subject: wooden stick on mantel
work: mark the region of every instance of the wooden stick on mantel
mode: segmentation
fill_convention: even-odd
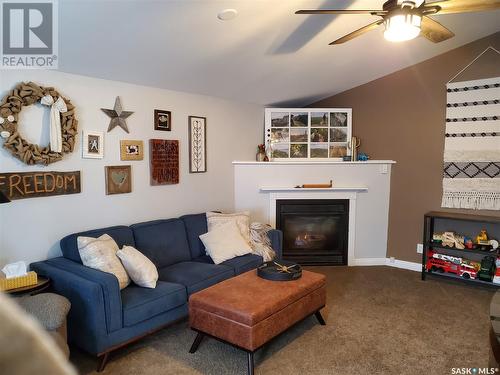
[[[333,183],[331,179],[330,182],[326,184],[308,184],[298,185],[294,188],[303,188],[307,189],[312,188],[312,189],[317,188],[331,188],[333,185]]]

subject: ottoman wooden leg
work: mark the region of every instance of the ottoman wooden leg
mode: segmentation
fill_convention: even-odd
[[[326,325],[326,323],[323,317],[322,316],[320,311],[318,310],[315,314],[315,315],[317,319],[321,326],[322,325]]]
[[[201,342],[204,337],[204,334],[200,332],[198,332],[196,337],[189,351],[189,353],[195,353],[197,350]]]
[[[254,353],[252,352],[247,352],[248,368],[248,375],[254,375]]]

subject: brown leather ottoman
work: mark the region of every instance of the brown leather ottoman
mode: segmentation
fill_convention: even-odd
[[[291,281],[271,281],[263,279],[257,276],[256,270],[252,270],[191,295],[189,299],[189,315],[190,327],[198,333],[189,352],[194,353],[205,335],[221,340],[246,351],[248,355],[248,374],[253,374],[254,368],[253,353],[263,345],[296,323],[309,316],[315,314],[320,324],[325,324],[320,312],[326,303],[325,275],[303,270],[301,279]]]

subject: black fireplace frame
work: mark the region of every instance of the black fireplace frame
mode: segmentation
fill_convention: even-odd
[[[287,205],[306,206],[318,206],[322,207],[329,206],[330,210],[319,211],[315,213],[318,215],[324,214],[325,216],[335,214],[342,215],[343,219],[341,222],[342,227],[342,236],[339,240],[343,246],[341,250],[342,252],[340,261],[338,251],[334,254],[330,251],[314,251],[301,254],[294,250],[287,249],[284,240],[283,247],[283,259],[294,261],[303,265],[348,265],[348,255],[349,213],[349,199],[300,199],[280,199],[276,200],[276,229],[283,230],[283,226],[282,207]],[[293,212],[286,212],[289,214],[293,214]]]

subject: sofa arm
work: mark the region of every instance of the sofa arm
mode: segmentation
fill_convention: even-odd
[[[105,332],[113,332],[123,327],[122,316],[122,306],[120,290],[118,283],[118,279],[113,275],[109,273],[96,270],[62,257],[58,257],[35,263],[30,265],[33,270],[54,280],[56,275],[60,278],[59,272],[64,271],[64,277],[68,273],[73,275],[78,278],[86,280],[99,287],[103,301],[105,324]],[[58,293],[57,288],[53,282],[54,288]],[[70,298],[70,302],[73,303]]]
[[[282,257],[282,248],[283,238],[282,231],[274,229],[271,229],[267,234],[271,242],[272,247],[276,254],[277,259],[281,259]]]
[[[57,293],[67,298],[71,303],[71,308],[68,315],[68,331],[69,341],[74,343],[79,347],[92,354],[97,354],[101,352],[101,348],[105,347],[105,339],[107,335],[107,327],[104,295],[102,286],[98,283],[87,279],[70,271],[59,268],[49,263],[49,261],[31,263],[31,269],[35,271],[40,275],[50,277],[52,289]]]

